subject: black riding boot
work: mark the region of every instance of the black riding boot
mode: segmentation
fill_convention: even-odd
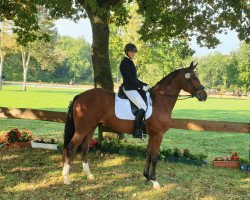
[[[143,120],[145,115],[145,111],[142,109],[140,109],[137,113],[136,117],[135,118],[134,127],[133,138],[142,138],[147,136],[143,134]]]

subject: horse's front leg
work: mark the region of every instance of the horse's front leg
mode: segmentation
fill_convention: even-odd
[[[151,134],[149,137],[147,155],[147,160],[146,165],[144,171],[144,175],[147,179],[147,180],[152,182],[153,184],[153,188],[156,189],[160,189],[160,185],[157,181],[156,176],[156,168],[158,160],[159,152],[160,145],[163,137],[163,134],[159,134],[155,135]]]
[[[149,175],[149,171],[151,162],[151,157],[148,149],[147,147],[146,158],[147,158],[145,166],[143,173],[144,177],[148,180],[146,181],[150,181]]]

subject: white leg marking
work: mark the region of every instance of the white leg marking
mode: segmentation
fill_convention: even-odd
[[[153,189],[157,190],[161,188],[160,184],[156,181],[151,180],[151,181],[153,184]]]
[[[64,163],[64,165],[63,169],[62,174],[64,178],[64,183],[66,184],[70,184],[70,176],[69,178],[70,165],[68,163]]]
[[[90,171],[88,161],[87,163],[83,162],[83,173],[84,171],[87,175],[87,178],[90,180],[94,180],[94,176]]]

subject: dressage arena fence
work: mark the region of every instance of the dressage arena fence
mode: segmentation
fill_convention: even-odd
[[[250,133],[250,123],[227,122],[223,121],[215,121],[201,120],[185,119],[181,119],[173,118],[172,123],[170,128],[189,130],[202,131],[222,132],[245,133]],[[0,107],[0,118],[22,119],[39,120],[47,121],[64,123],[66,118],[66,112],[49,111],[43,110],[32,109],[22,108],[13,108]],[[111,131],[114,132],[116,131]]]

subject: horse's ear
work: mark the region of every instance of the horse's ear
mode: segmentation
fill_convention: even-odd
[[[197,67],[198,63],[194,64],[194,61],[192,61],[189,67],[190,70],[192,71]]]

